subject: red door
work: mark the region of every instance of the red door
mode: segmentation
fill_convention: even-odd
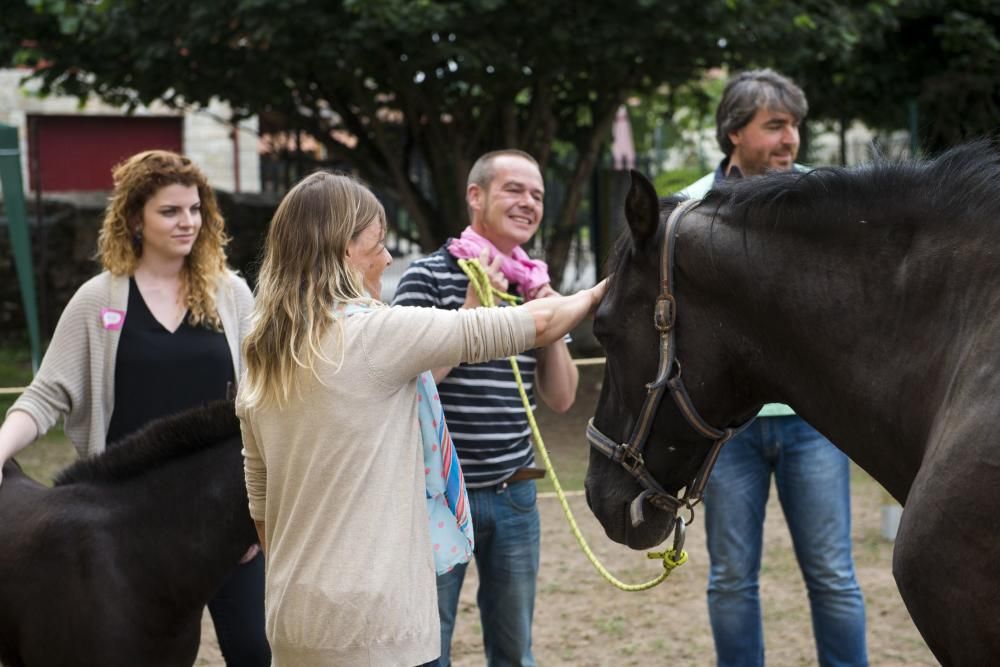
[[[40,187],[43,192],[66,191],[102,191],[112,189],[111,169],[124,159],[140,151],[151,149],[163,149],[182,152],[183,119],[179,117],[135,117],[68,115],[29,115],[28,120],[29,176],[31,189],[36,191]]]

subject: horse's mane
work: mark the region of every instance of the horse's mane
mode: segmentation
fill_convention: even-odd
[[[775,223],[783,219],[806,218],[813,224],[835,223],[841,219],[843,210],[863,207],[867,212],[897,212],[891,220],[935,220],[942,224],[951,224],[960,218],[995,225],[1000,211],[1000,147],[989,140],[984,139],[950,149],[935,159],[926,161],[893,161],[883,158],[858,168],[823,167],[807,172],[783,172],[750,179],[733,179],[718,184],[705,198],[703,206],[728,209],[741,218],[745,224]]]
[[[217,401],[204,407],[192,409],[176,415],[155,420],[100,454],[73,463],[58,474],[54,483],[56,487],[81,482],[109,482],[127,479],[171,460],[186,456],[226,440],[240,436],[239,421],[232,401]]]

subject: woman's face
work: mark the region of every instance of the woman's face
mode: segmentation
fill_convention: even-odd
[[[363,274],[364,284],[371,297],[377,300],[381,300],[381,278],[385,270],[392,262],[392,258],[384,244],[385,238],[384,231],[378,221],[373,221],[353,240],[349,242],[347,250],[348,261]]]
[[[146,202],[143,209],[141,230],[142,234],[143,260],[173,260],[182,259],[189,255],[197,238],[202,224],[200,195],[196,185],[171,184],[158,189]]]

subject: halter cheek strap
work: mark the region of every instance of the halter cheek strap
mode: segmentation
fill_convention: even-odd
[[[635,426],[628,440],[619,444],[594,427],[593,418],[588,422],[586,436],[591,445],[614,462],[621,464],[645,489],[630,504],[630,517],[633,527],[643,522],[643,503],[648,500],[653,506],[675,515],[682,508],[687,508],[693,516],[693,507],[701,500],[708,477],[718,458],[722,446],[751,423],[753,418],[736,428],[716,429],[702,418],[693,404],[683,383],[680,363],[676,359],[675,336],[676,302],[673,292],[673,271],[677,232],[684,214],[700,201],[688,200],[678,205],[668,218],[665,227],[660,269],[661,291],[654,306],[654,325],[660,337],[657,377],[646,386],[647,394]],[[694,479],[688,484],[682,497],[668,493],[656,480],[646,467],[643,455],[655,416],[664,395],[667,391],[686,420],[701,436],[715,441]]]

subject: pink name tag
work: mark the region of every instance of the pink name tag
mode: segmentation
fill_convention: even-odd
[[[124,323],[126,314],[124,310],[120,310],[104,307],[100,310],[102,324],[105,329],[116,331],[121,329]]]

